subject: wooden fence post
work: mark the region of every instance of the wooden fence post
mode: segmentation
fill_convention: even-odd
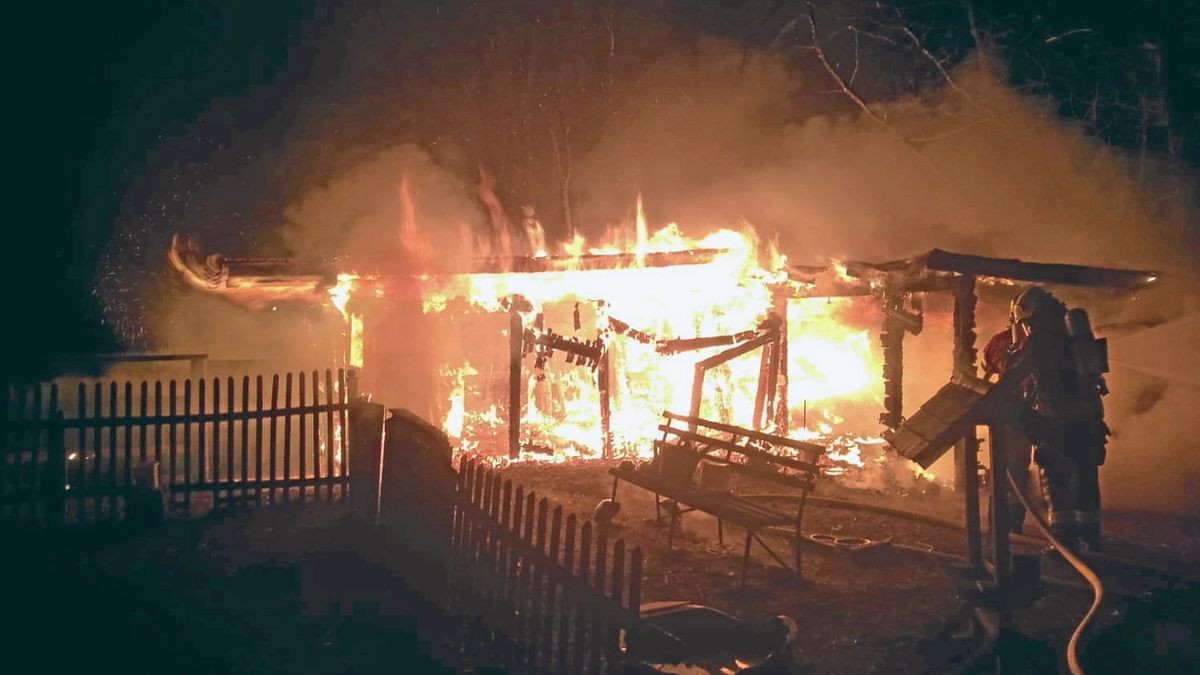
[[[60,527],[64,523],[65,513],[66,469],[65,426],[63,413],[56,408],[51,411],[50,422],[48,428],[46,473],[42,484],[45,490],[46,498],[45,514],[47,526],[54,528]]]
[[[354,468],[350,473],[350,499],[352,512],[373,522],[378,515],[379,508],[384,409],[382,405],[370,402],[366,397],[359,397],[352,400],[349,405],[348,435],[349,439],[349,457],[343,459]],[[285,463],[288,458],[285,449]],[[290,400],[290,385],[288,391]]]

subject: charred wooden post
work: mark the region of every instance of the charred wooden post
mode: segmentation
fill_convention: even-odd
[[[760,365],[753,414],[753,421],[752,428],[757,431],[762,429],[762,423],[763,413],[766,407],[766,399],[768,376],[769,369],[771,365],[771,360],[769,354],[769,349],[764,348],[760,361]]]
[[[786,289],[781,288],[774,291],[774,311],[780,322],[779,329],[779,337],[776,343],[777,357],[777,391],[775,399],[774,423],[776,435],[786,436],[789,432],[790,420],[788,393],[789,378],[788,374],[789,362],[789,332],[788,317],[789,295]]]
[[[523,337],[524,330],[522,321],[515,296],[509,310],[509,380],[508,403],[508,437],[509,459],[516,459],[520,458],[521,377],[521,361],[523,353]]]
[[[975,289],[976,281],[974,276],[965,275],[955,280],[952,290],[954,298],[953,323],[954,338],[952,372],[958,376],[968,375],[973,377],[977,375],[976,326],[976,315],[977,297]],[[978,490],[978,476],[967,474],[977,472],[977,466],[967,466],[974,463],[968,455],[973,454],[977,457],[978,451],[978,441],[974,435],[968,435],[957,444],[955,450],[955,489],[961,491]],[[979,513],[968,514],[967,518],[972,522],[978,523]]]
[[[384,410],[382,405],[370,402],[366,397],[355,397],[349,404],[348,434],[350,443],[349,461],[350,467],[350,502],[352,513],[371,521],[377,517],[379,506]]]
[[[884,410],[879,419],[882,424],[890,429],[896,429],[903,420],[903,348],[904,328],[890,315],[884,319],[880,336],[883,360]],[[895,298],[887,298],[884,303],[900,302]]]
[[[597,372],[597,383],[599,392],[600,422],[602,438],[602,455],[605,460],[612,457],[613,450],[612,443],[611,420],[610,381],[610,351],[605,347],[599,361]]]
[[[992,476],[990,506],[994,564],[994,581],[998,595],[1003,598],[1012,577],[1012,565],[1010,535],[1010,519],[1008,513],[1008,454],[1007,444],[1010,439],[1002,423],[989,423],[990,459]],[[977,431],[972,427],[969,434],[974,435]]]
[[[880,422],[894,431],[903,421],[903,340],[905,333],[919,335],[923,328],[923,314],[918,300],[914,299],[913,304],[916,314],[903,308],[907,294],[895,290],[901,286],[895,283],[890,287],[885,289],[883,300],[884,319],[880,338],[883,348],[884,412],[880,417]]]

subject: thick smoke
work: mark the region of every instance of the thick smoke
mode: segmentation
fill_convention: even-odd
[[[1196,252],[1185,236],[1186,198],[1155,200],[1147,195],[1149,184],[1138,182],[1125,159],[1056,116],[1049,101],[1030,99],[1000,83],[1002,75],[969,61],[953,71],[943,87],[920,98],[872,105],[871,113],[832,104],[828,81],[801,81],[772,58],[743,59],[742,52],[720,43],[708,43],[701,58],[666,59],[629,87],[631,117],[615,125],[604,143],[582,163],[579,182],[585,222],[612,217],[639,190],[645,194],[651,218],[676,220],[695,233],[745,220],[774,238],[795,263],[819,264],[832,258],[889,261],[935,248],[1035,260],[1163,270],[1165,288],[1133,295],[1061,289],[1064,299],[1089,309],[1101,335],[1109,338],[1113,361],[1107,410],[1114,433],[1104,478],[1107,503],[1114,507],[1192,510],[1199,508],[1200,445],[1187,426],[1187,411],[1200,409],[1200,370],[1184,348],[1198,327]],[[950,375],[949,326],[934,326],[906,343],[906,410],[912,411]],[[980,345],[1004,326],[1006,302],[1015,289],[983,289],[979,321]]]
[[[872,104],[870,114],[851,105],[818,69],[799,74],[776,55],[746,55],[740,47],[718,41],[700,42],[694,51],[664,56],[610,93],[611,121],[595,141],[576,149],[568,190],[576,227],[593,235],[628,218],[636,194],[643,194],[652,226],[674,221],[692,235],[747,222],[799,264],[820,264],[835,259],[894,260],[934,248],[1031,259],[1163,270],[1168,289],[1133,296],[1064,292],[1067,299],[1092,310],[1094,324],[1110,338],[1113,366],[1108,412],[1114,432],[1103,480],[1110,506],[1182,510],[1199,508],[1200,446],[1189,433],[1187,411],[1200,409],[1200,371],[1181,352],[1197,325],[1195,250],[1185,236],[1185,197],[1158,199],[1147,196],[1148,176],[1135,177],[1126,159],[1059,118],[1049,101],[1030,99],[1004,85],[998,58],[962,63],[939,89],[908,99]],[[364,268],[420,264],[423,256],[442,257],[497,251],[496,220],[480,197],[478,166],[397,141],[292,199],[281,215],[276,233],[284,254],[307,259],[342,258]],[[907,410],[912,410],[950,374],[949,327],[935,327],[907,344]],[[1003,326],[1003,308],[1012,289],[984,289],[980,317],[980,344]],[[164,341],[172,345],[194,333],[179,329]],[[546,223],[548,231],[565,232],[560,223]]]

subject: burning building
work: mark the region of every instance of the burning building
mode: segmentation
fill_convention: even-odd
[[[437,259],[425,252],[392,269],[357,269],[344,260],[319,262],[203,256],[187,238],[175,238],[169,256],[172,267],[191,286],[255,309],[290,300],[323,306],[345,338],[337,359],[360,370],[363,389],[389,405],[405,407],[437,421],[462,450],[496,458],[557,460],[646,454],[664,409],[827,444],[830,473],[854,475],[889,462],[881,434],[904,420],[904,347],[906,336],[934,333],[947,360],[910,371],[936,387],[954,373],[976,373],[976,308],[979,297],[1007,300],[1015,283],[1133,290],[1155,282],[1154,272],[1040,263],[957,254],[939,250],[885,263],[841,262],[815,267],[799,266],[749,231],[722,230],[691,240],[672,225],[651,233],[640,209],[629,234],[596,246],[578,236],[551,253],[533,229],[527,232],[532,254]],[[910,479],[921,471],[904,464],[898,473]]]

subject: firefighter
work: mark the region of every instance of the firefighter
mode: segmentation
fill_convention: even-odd
[[[1004,433],[1008,435],[1007,441],[1004,445],[1007,450],[1007,466],[1022,495],[1029,495],[1029,481],[1032,452],[1031,444],[1022,436],[1007,428],[999,427],[993,429],[993,433]],[[983,359],[985,370],[984,379],[988,380],[994,375],[1002,375],[1008,371],[1008,365],[1017,343],[1014,339],[1013,326],[1009,325],[990,339],[983,351]],[[1009,490],[1007,500],[1011,534],[1023,534],[1026,515],[1024,504],[1015,493]]]
[[[1102,375],[1106,370],[1103,341],[1094,339],[1085,310],[1070,309],[1048,292],[1036,286],[1023,291],[1011,301],[1009,344],[996,335],[985,350],[985,363],[1032,408],[1040,414],[1044,423],[1034,448],[1033,459],[1038,466],[1051,529],[1064,543],[1074,548],[1081,544],[1093,549],[1100,545],[1100,496],[1097,468],[1104,463],[1108,429],[1104,423],[1101,396],[1107,393]],[[1013,461],[1014,478],[1020,471],[1021,463]]]

